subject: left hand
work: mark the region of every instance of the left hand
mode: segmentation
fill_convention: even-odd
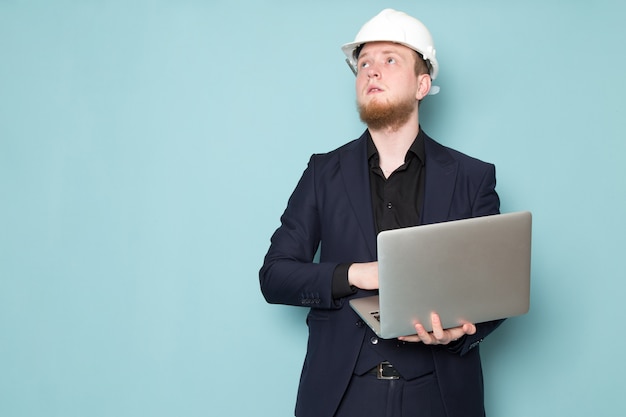
[[[419,323],[415,325],[416,335],[398,337],[399,341],[412,342],[421,342],[428,345],[446,345],[457,340],[466,334],[469,335],[476,333],[476,326],[471,323],[465,323],[461,326],[447,329],[443,329],[439,315],[436,313],[432,313],[431,316],[432,332],[427,332],[423,326]]]

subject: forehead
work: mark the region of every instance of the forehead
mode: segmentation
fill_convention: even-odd
[[[365,55],[377,53],[396,53],[402,55],[411,55],[415,52],[411,48],[397,43],[385,41],[381,41],[377,42],[370,42],[363,45],[360,49],[358,59]]]

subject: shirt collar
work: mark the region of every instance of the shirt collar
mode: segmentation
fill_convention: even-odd
[[[423,164],[425,159],[424,139],[425,135],[420,126],[417,136],[412,143],[405,157],[405,163],[409,157],[409,152],[415,155]],[[374,143],[368,130],[366,131],[367,141],[367,154],[368,160],[371,160],[374,156],[378,157],[378,152],[376,147]]]

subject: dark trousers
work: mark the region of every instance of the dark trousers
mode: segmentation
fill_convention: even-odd
[[[403,379],[387,380],[379,380],[374,374],[366,374],[362,376],[353,376],[335,417],[446,417],[437,381],[436,376],[431,374],[408,381]]]

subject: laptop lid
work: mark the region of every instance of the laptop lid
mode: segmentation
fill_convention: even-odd
[[[465,322],[477,323],[524,314],[529,311],[530,278],[531,230],[532,218],[530,212],[525,211],[384,231],[378,237],[379,296],[351,300],[350,304],[370,327],[382,338],[392,338],[415,333],[414,324],[419,321],[428,331],[432,330],[430,322],[430,312],[438,312],[445,328],[456,327]]]

